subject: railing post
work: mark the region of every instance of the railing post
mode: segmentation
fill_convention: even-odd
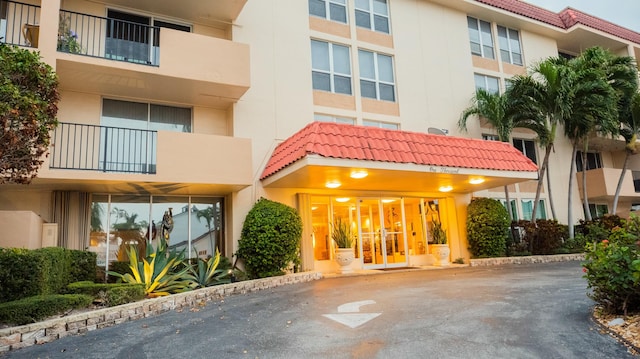
[[[107,172],[107,164],[108,152],[107,154],[108,146],[108,135],[109,129],[108,127],[104,127],[105,131],[104,150],[103,168],[103,172]]]

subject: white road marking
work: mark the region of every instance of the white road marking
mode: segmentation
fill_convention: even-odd
[[[339,314],[324,314],[323,316],[330,319],[347,326],[351,328],[356,328],[377,317],[383,313],[359,313],[361,307],[366,305],[375,304],[376,302],[372,300],[366,300],[364,301],[352,302],[341,305],[337,308]]]

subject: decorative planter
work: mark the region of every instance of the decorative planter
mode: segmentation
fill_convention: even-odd
[[[449,258],[450,254],[450,249],[447,244],[431,244],[430,246],[431,250],[431,254],[435,257],[435,266],[450,266]]]
[[[353,248],[337,248],[335,257],[336,261],[340,266],[340,273],[350,273],[354,271],[349,265],[354,261],[355,257],[355,253]]]

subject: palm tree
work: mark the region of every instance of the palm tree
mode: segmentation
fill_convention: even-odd
[[[579,79],[573,88],[576,94],[575,99],[574,110],[569,118],[565,122],[565,134],[571,139],[574,146],[574,153],[578,144],[582,142],[582,163],[586,165],[586,158],[588,149],[588,137],[595,132],[605,136],[619,134],[621,119],[630,107],[631,99],[636,92],[638,87],[637,72],[633,58],[616,55],[599,47],[593,47],[586,50],[578,57],[572,60],[570,64]],[[583,168],[582,184],[584,213],[587,220],[591,220],[587,193],[586,168]],[[575,174],[571,171],[570,177]],[[574,164],[572,161],[572,171]]]
[[[459,129],[467,132],[467,122],[469,117],[476,115],[486,119],[496,130],[499,141],[508,142],[512,131],[518,125],[514,120],[515,117],[511,109],[509,102],[509,98],[505,95],[489,92],[483,89],[478,89],[473,98],[473,105],[464,110],[458,122]],[[506,184],[504,187],[508,214],[512,222],[513,220],[512,210],[508,187]]]
[[[629,158],[633,155],[637,153],[640,149],[637,143],[637,136],[640,131],[640,93],[636,92],[631,101],[628,112],[625,108],[621,114],[621,125],[620,134],[625,138],[625,158],[614,197],[612,208],[612,214],[616,214],[619,196],[624,178],[628,165]]]
[[[516,76],[511,80],[511,86],[508,91],[509,96],[512,100],[513,106],[517,109],[515,112],[521,122],[527,124],[522,126],[533,130],[537,135],[538,144],[546,150],[541,164],[531,220],[535,225],[537,209],[540,197],[544,177],[548,167],[550,155],[553,149],[558,126],[571,110],[569,104],[568,98],[570,91],[570,84],[564,81],[569,70],[566,59],[559,57],[545,59],[533,67],[530,75]],[[549,198],[551,198],[551,187],[547,188]],[[553,207],[552,211],[555,220],[555,211]]]

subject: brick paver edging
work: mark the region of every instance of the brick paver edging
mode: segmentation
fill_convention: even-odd
[[[304,272],[276,277],[245,281],[210,287],[163,297],[155,298],[63,317],[21,326],[0,329],[0,353],[6,352],[34,345],[47,343],[69,335],[82,334],[86,332],[111,326],[125,322],[155,315],[172,310],[199,305],[234,294],[241,294],[290,284],[307,282],[323,278],[322,274],[318,272]]]
[[[544,255],[529,256],[507,257],[492,258],[472,259],[470,261],[470,267],[483,266],[503,265],[508,264],[520,264],[543,263],[573,261],[584,260],[585,256],[584,253],[578,253],[574,254]]]

